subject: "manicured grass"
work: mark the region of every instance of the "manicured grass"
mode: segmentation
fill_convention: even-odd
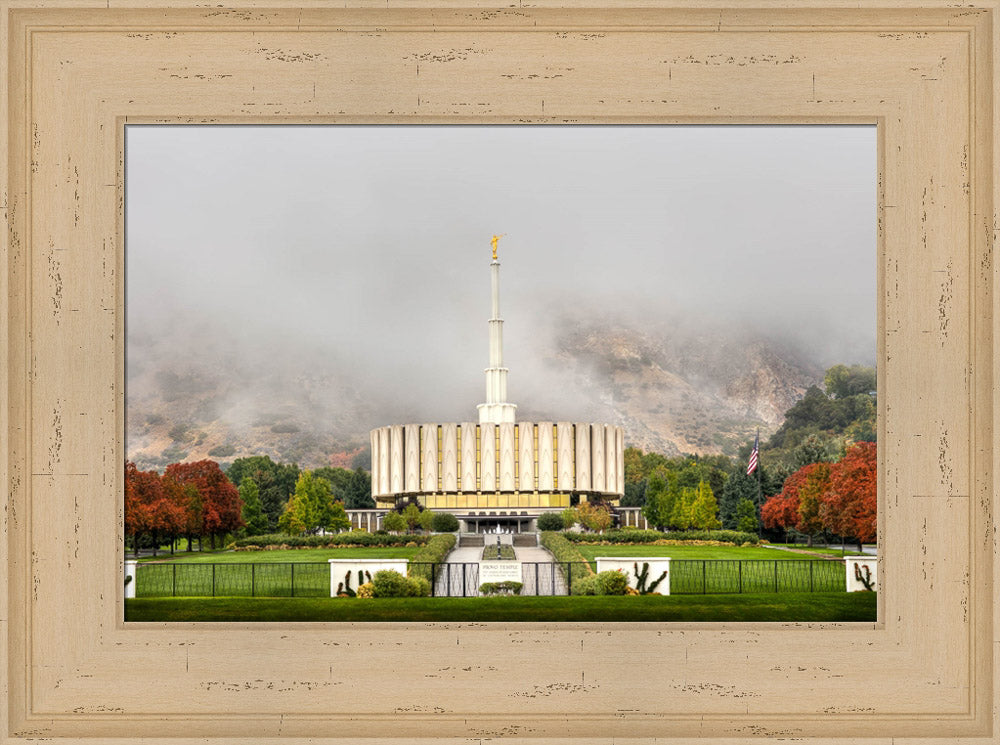
[[[177,554],[173,557],[158,557],[157,561],[164,561],[188,563],[255,563],[324,562],[332,558],[362,558],[367,557],[390,558],[410,558],[418,551],[420,547],[390,547],[375,546],[371,547],[349,547],[324,549],[300,549],[245,551],[227,551],[204,554],[197,552]]]
[[[137,573],[136,595],[140,597],[163,596],[241,596],[280,597],[299,596],[330,597],[330,558],[409,558],[419,551],[418,547],[371,547],[364,548],[302,549],[230,552],[201,555],[196,553],[179,557],[172,561],[145,562]],[[352,577],[351,589],[357,590],[357,580]]]
[[[624,544],[603,545],[582,544],[576,544],[580,552],[591,562],[598,556],[614,557],[618,556],[657,557],[670,557],[674,559],[705,560],[809,560],[804,555],[791,552],[755,547],[676,545]]]
[[[668,557],[672,559],[670,573],[671,594],[799,592],[806,591],[843,591],[845,587],[845,570],[841,561],[829,561],[791,552],[753,547],[680,546],[637,544],[620,544],[602,546],[578,545],[579,550],[589,561],[596,572],[596,556]]]
[[[529,597],[348,599],[342,598],[144,598],[125,601],[125,621],[266,621],[281,622],[304,621],[362,622],[381,621],[442,622],[448,621],[505,622],[530,622],[719,621],[874,622],[876,618],[876,593],[788,593],[764,595]]]
[[[823,555],[828,555],[837,557],[853,555],[858,555],[857,546],[848,544],[842,552],[841,547],[827,546],[817,546],[809,547],[804,544],[788,544],[776,543],[770,545],[785,547],[816,554]]]

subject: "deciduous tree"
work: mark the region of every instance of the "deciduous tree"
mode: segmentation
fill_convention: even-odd
[[[242,505],[237,488],[229,481],[216,462],[211,460],[204,460],[188,463],[176,463],[168,466],[164,475],[181,484],[189,484],[197,488],[201,501],[201,523],[198,536],[209,535],[214,548],[216,537],[236,530],[243,526]]]

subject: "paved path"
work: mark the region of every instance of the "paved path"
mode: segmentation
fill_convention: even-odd
[[[467,595],[477,594],[478,564],[482,556],[484,546],[467,546],[453,549],[446,558],[446,564],[465,564],[464,568],[439,566],[435,583],[435,595],[442,596],[450,594],[461,596],[463,588],[463,570],[465,583],[464,588]],[[549,586],[555,581],[554,594],[563,595],[567,594],[566,584],[561,572],[557,568],[553,575],[550,567],[539,567],[539,584],[544,594],[553,594],[552,590]],[[554,561],[553,557],[545,548],[519,546],[514,548],[516,560],[528,565],[550,563]],[[522,580],[526,590],[535,590],[535,566],[524,566]],[[512,534],[499,534],[501,544],[512,545]],[[486,546],[496,546],[496,535],[486,535]]]

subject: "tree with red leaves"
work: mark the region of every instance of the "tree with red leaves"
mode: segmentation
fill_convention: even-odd
[[[857,543],[860,552],[863,543],[873,541],[876,536],[876,494],[877,490],[876,467],[877,445],[871,442],[858,442],[850,447],[843,458],[831,468],[830,487],[821,499],[818,514],[826,529],[843,536],[852,537]]]
[[[159,475],[154,472],[145,472],[139,471],[133,462],[127,462],[125,468],[124,531],[127,540],[131,538],[134,552],[138,557],[140,537],[147,533],[150,522],[149,505],[156,497],[158,492],[162,492]]]
[[[188,535],[209,536],[214,549],[216,537],[236,530],[244,525],[242,518],[242,502],[237,489],[221,470],[216,462],[208,459],[196,462],[171,464],[167,468],[164,476],[182,485],[193,485],[197,491],[197,501],[200,501],[200,511],[189,504],[189,517],[188,531],[196,528],[196,532],[189,532]],[[194,515],[200,513],[200,525],[194,526]],[[194,495],[189,493],[189,498],[194,499]]]
[[[154,557],[162,539],[169,539],[173,549],[173,541],[183,528],[185,521],[184,505],[168,487],[156,471],[139,471],[133,462],[126,464],[125,477],[125,535],[132,538],[133,550],[138,554],[141,536],[148,536],[152,544]]]
[[[829,485],[830,464],[818,462],[804,466],[789,476],[785,481],[781,492],[767,500],[762,507],[761,516],[765,527],[773,530],[793,528],[810,536],[810,544],[812,534],[818,532],[823,527],[816,518],[819,496],[825,492]]]

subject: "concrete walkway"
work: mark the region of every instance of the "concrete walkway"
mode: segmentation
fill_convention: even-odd
[[[467,546],[453,549],[446,558],[446,564],[461,564],[465,567],[438,567],[435,585],[435,596],[454,595],[462,596],[463,588],[467,596],[478,595],[478,565],[484,550],[484,546]],[[555,559],[545,548],[519,546],[514,548],[516,560],[526,565],[522,567],[522,582],[525,587],[526,594],[537,594],[534,564],[551,564]],[[558,567],[553,574],[550,567],[539,567],[538,584],[543,594],[566,595],[567,590],[565,581]],[[512,545],[512,534],[499,534],[501,545]],[[486,538],[486,548],[496,545],[496,535],[488,534]]]

